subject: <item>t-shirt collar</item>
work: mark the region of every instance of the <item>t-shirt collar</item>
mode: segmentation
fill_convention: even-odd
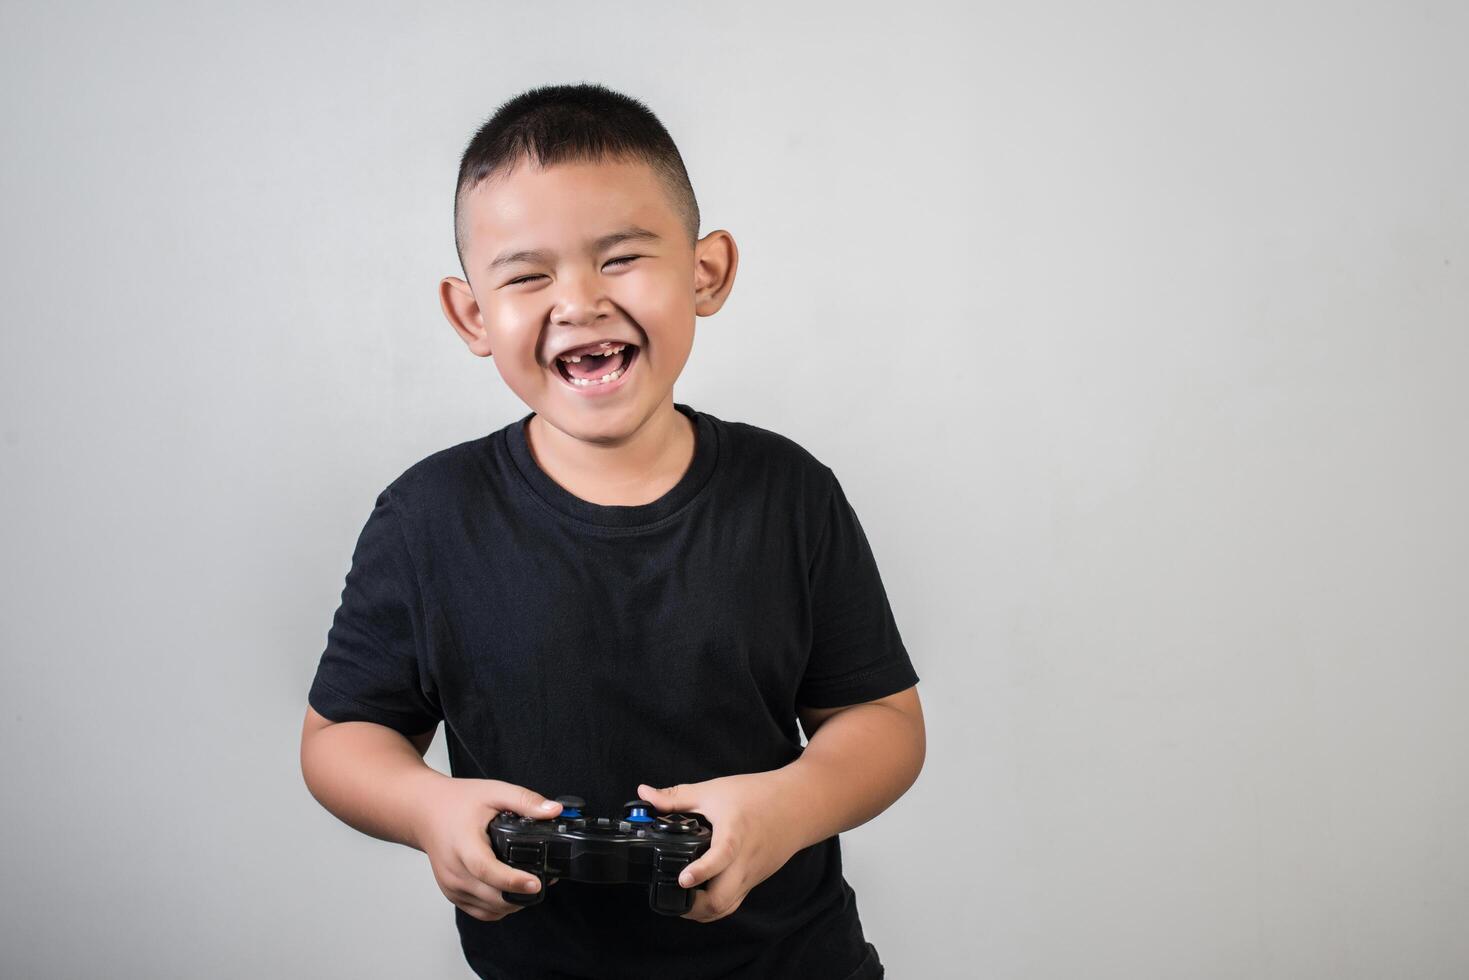
[[[674,407],[695,423],[695,449],[692,461],[678,482],[658,499],[642,505],[601,505],[584,500],[559,485],[544,472],[531,454],[526,437],[526,427],[535,413],[530,412],[504,429],[506,446],[528,491],[538,497],[554,511],[581,523],[604,527],[631,528],[655,524],[672,516],[696,496],[708,481],[715,468],[719,453],[718,434],[709,417],[684,404],[675,403]]]

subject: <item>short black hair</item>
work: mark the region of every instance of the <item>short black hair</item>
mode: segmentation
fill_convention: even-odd
[[[670,134],[650,109],[641,101],[594,83],[541,85],[503,102],[473,136],[461,158],[455,194],[454,213],[455,242],[461,268],[465,272],[461,218],[463,198],[480,183],[526,159],[542,167],[564,162],[595,162],[605,160],[639,160],[649,165],[662,181],[683,221],[691,245],[697,241],[700,219],[698,206],[683,160]]]

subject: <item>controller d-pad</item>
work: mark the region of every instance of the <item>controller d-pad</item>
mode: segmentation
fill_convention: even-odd
[[[697,830],[699,824],[696,818],[682,813],[672,813],[660,815],[656,818],[658,828],[666,832],[675,833],[689,833]]]

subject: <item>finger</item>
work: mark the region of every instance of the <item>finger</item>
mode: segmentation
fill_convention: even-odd
[[[689,865],[679,874],[678,884],[685,888],[691,888],[709,880],[720,874],[730,866],[738,852],[738,845],[726,838],[722,838],[716,834],[715,838],[709,850]]]
[[[560,804],[553,800],[548,799],[528,788],[497,780],[484,780],[485,802],[498,811],[508,810],[525,816],[547,817],[559,812]]]
[[[470,898],[465,898],[453,903],[472,917],[482,921],[498,921],[518,911],[524,907],[502,902],[493,907]]]
[[[732,914],[738,909],[748,891],[737,877],[731,874],[716,877],[707,889],[695,893],[692,907],[683,917],[700,922],[712,922]]]
[[[469,915],[482,921],[496,921],[513,911],[517,911],[522,907],[507,903],[498,898],[492,900],[481,897],[468,890],[474,887],[472,879],[454,877],[450,879],[448,884],[440,883],[441,891],[449,901]]]
[[[515,892],[525,894],[532,894],[540,890],[540,882],[537,876],[529,872],[512,868],[499,860],[487,846],[482,850],[461,853],[459,857],[464,875],[497,892]]]
[[[685,783],[666,788],[656,788],[646,784],[639,784],[638,790],[639,798],[651,803],[661,812],[670,812],[697,809],[697,805],[692,788]]]
[[[462,902],[456,902],[455,905],[471,917],[481,921],[495,921],[495,917],[484,910],[480,907]]]
[[[506,901],[503,893],[499,890],[467,875],[452,878],[450,882],[451,888],[446,892],[455,904],[464,904],[477,907],[498,917],[520,909],[524,906]]]

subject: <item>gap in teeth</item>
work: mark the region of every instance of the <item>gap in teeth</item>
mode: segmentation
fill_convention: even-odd
[[[576,363],[580,361],[583,356],[592,357],[607,357],[619,352],[625,348],[626,344],[619,344],[614,347],[610,346],[610,342],[603,342],[603,350],[597,351],[592,351],[582,355],[570,356],[563,355],[559,359],[565,362]]]

